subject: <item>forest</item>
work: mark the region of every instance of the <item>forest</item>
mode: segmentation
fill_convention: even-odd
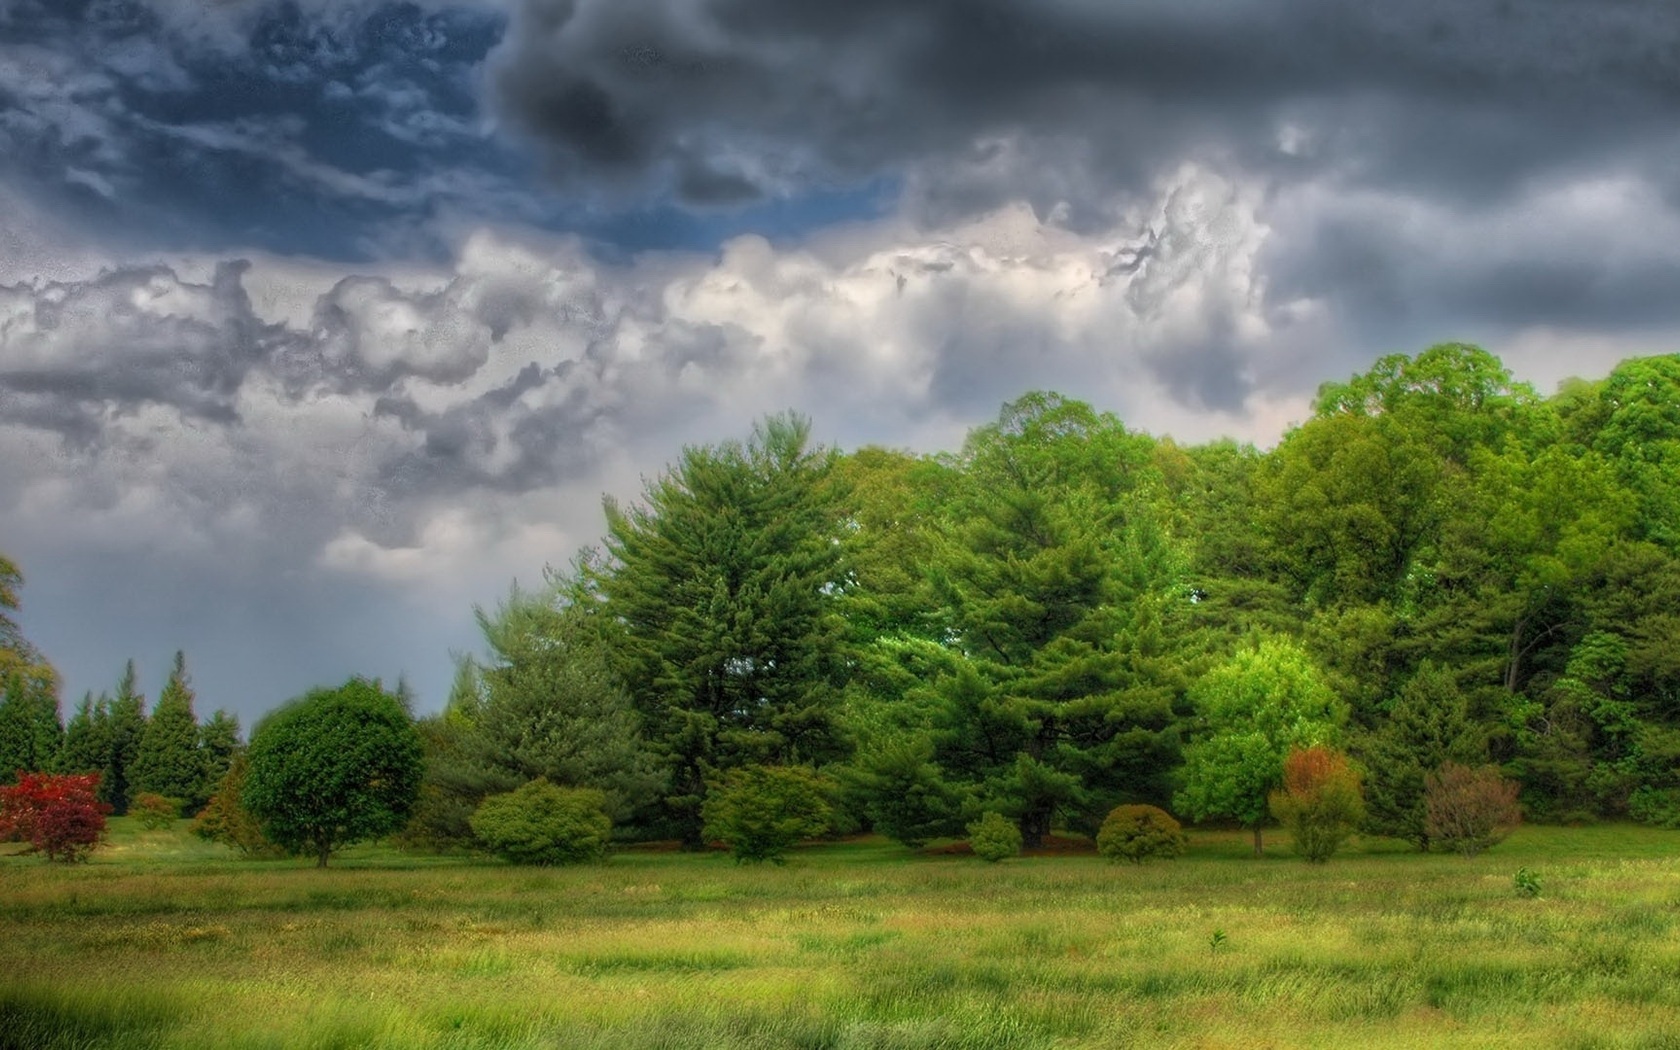
[[[606,500],[604,541],[478,616],[484,651],[462,659],[444,710],[417,720],[424,772],[400,841],[426,851],[472,848],[480,805],[535,781],[595,791],[617,839],[706,841],[718,791],[770,770],[791,771],[826,798],[826,831],[873,830],[910,845],[956,835],[987,814],[1002,814],[1030,847],[1059,829],[1093,835],[1115,805],[1138,803],[1259,830],[1289,750],[1324,745],[1347,757],[1363,782],[1365,831],[1430,846],[1421,815],[1425,779],[1447,762],[1494,768],[1518,785],[1526,820],[1566,824],[1615,819],[1680,826],[1680,354],[1627,360],[1602,380],[1571,380],[1544,397],[1477,346],[1444,343],[1319,388],[1311,415],[1268,451],[1226,440],[1191,446],[1128,429],[1119,418],[1057,392],[1026,393],[946,454],[827,447],[791,412],[763,419],[742,439],[687,448],[629,504]],[[7,618],[0,768],[101,772],[103,797],[122,811],[136,782],[198,811],[240,770],[238,726],[223,714],[197,727],[181,658],[154,712],[141,711],[130,672],[115,697],[87,697],[61,725],[55,677]],[[162,721],[192,758],[173,772]],[[16,609],[18,573],[7,564],[5,607]]]

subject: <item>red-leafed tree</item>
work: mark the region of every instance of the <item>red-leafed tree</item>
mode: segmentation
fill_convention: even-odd
[[[0,840],[29,841],[33,850],[45,854],[49,860],[71,862],[84,860],[104,836],[109,805],[97,800],[98,774],[61,775],[19,771],[17,784],[0,788]]]

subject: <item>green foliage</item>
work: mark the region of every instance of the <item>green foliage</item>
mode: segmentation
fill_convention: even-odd
[[[294,854],[313,855],[322,868],[333,851],[347,844],[387,834],[401,827],[413,806],[421,778],[423,757],[418,735],[401,701],[374,681],[354,677],[336,689],[316,689],[268,716],[255,730],[249,749],[249,767],[241,802],[260,821],[266,836]]]
[[[877,749],[859,759],[848,775],[850,794],[856,798],[873,829],[908,847],[917,849],[932,838],[953,832],[958,825],[959,800],[931,759],[933,746],[924,739],[914,738],[883,743]]]
[[[1426,778],[1425,800],[1427,828],[1432,840],[1469,857],[1504,839],[1521,820],[1517,802],[1518,785],[1503,778],[1495,767],[1487,766],[1475,770],[1450,761]]]
[[[1368,774],[1365,783],[1368,828],[1375,833],[1406,839],[1425,852],[1430,846],[1425,825],[1424,786],[1425,776],[1448,760],[1470,765],[1485,761],[1487,749],[1469,717],[1468,705],[1452,674],[1443,666],[1426,660],[1401,690],[1379,730],[1367,738],[1361,751]]]
[[[1019,855],[1023,847],[1023,838],[1017,825],[998,812],[986,812],[980,819],[968,825],[969,844],[975,855],[988,862],[994,863]]]
[[[1191,699],[1200,718],[1203,735],[1185,749],[1184,786],[1177,796],[1177,808],[1197,820],[1219,817],[1234,819],[1254,831],[1256,853],[1261,849],[1261,825],[1268,813],[1269,794],[1282,783],[1285,757],[1291,749],[1332,742],[1346,716],[1346,708],[1330,691],[1317,667],[1299,646],[1282,638],[1263,638],[1204,675],[1191,690]]]
[[[197,815],[191,830],[202,839],[230,846],[249,858],[265,858],[283,855],[285,851],[264,834],[261,824],[244,804],[244,790],[249,768],[248,756],[242,751],[234,755],[226,772],[222,775],[205,807]]]
[[[1104,821],[1097,835],[1098,854],[1117,862],[1123,860],[1137,865],[1152,859],[1177,859],[1187,849],[1187,840],[1177,820],[1157,807],[1146,805],[1121,805],[1113,809]]]
[[[146,830],[159,830],[170,826],[180,817],[184,802],[177,798],[171,798],[152,792],[140,792],[132,801],[128,815],[133,818]]]
[[[784,862],[787,852],[800,841],[826,833],[832,820],[834,784],[807,767],[746,766],[728,770],[712,783],[703,806],[704,836],[727,845],[737,862]]]
[[[471,828],[488,849],[511,862],[522,864],[550,865],[599,860],[604,857],[613,824],[603,809],[606,799],[602,792],[590,789],[560,787],[541,779],[530,782],[513,791],[488,797],[471,816]]]
[[[10,783],[18,771],[47,771],[55,766],[62,748],[63,727],[60,721],[56,674],[43,664],[13,667],[0,682],[0,783]]]
[[[1342,754],[1325,746],[1293,750],[1285,760],[1282,789],[1271,793],[1269,800],[1272,815],[1292,834],[1295,851],[1310,863],[1325,863],[1354,832],[1365,815],[1360,779]]]
[[[145,698],[138,691],[134,662],[130,658],[107,709],[108,715],[106,720],[109,742],[108,763],[100,783],[100,799],[111,805],[116,816],[125,814],[133,791],[133,769],[146,727]]]
[[[198,749],[202,764],[201,796],[188,802],[197,804],[194,808],[201,807],[223,779],[236,757],[244,749],[238,718],[224,709],[217,709],[208,720],[200,725]]]
[[[686,449],[672,470],[646,486],[641,505],[606,504],[608,561],[586,565],[580,586],[592,601],[604,602],[612,663],[642,718],[641,728],[666,773],[665,818],[690,846],[699,842],[707,780],[717,772],[746,765],[826,762],[843,757],[845,748],[835,717],[847,668],[844,623],[837,610],[848,579],[833,453],[811,446],[808,420],[785,414],[762,421],[748,443]]]
[[[1536,898],[1540,895],[1542,887],[1541,882],[1537,875],[1525,866],[1519,868],[1513,878],[1513,886],[1520,897],[1530,899]]]
[[[196,800],[205,797],[205,763],[200,749],[199,729],[193,707],[193,695],[186,672],[184,654],[178,651],[166,684],[140,738],[129,773],[132,789],[138,793],[154,793],[182,800]]]

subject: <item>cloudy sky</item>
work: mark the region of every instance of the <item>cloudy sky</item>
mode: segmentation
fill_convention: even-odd
[[[630,497],[685,444],[743,436],[761,413],[792,407],[811,415],[824,442],[943,449],[1026,389],[1058,389],[1185,442],[1230,435],[1268,445],[1303,416],[1315,385],[1448,338],[1480,342],[1545,391],[1566,375],[1601,375],[1621,358],[1680,346],[1680,7],[1668,0],[617,0],[0,0],[0,548],[25,570],[23,627],[66,676],[66,702],[111,684],[130,655],[154,697],[173,650],[186,649],[203,713],[221,705],[251,718],[302,689],[357,673],[410,676],[426,709],[442,704],[453,650],[476,648],[471,611],[598,539],[602,493]]]

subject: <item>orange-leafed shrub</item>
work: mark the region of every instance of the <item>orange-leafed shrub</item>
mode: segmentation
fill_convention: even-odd
[[[1293,835],[1295,851],[1310,863],[1325,863],[1353,833],[1364,816],[1364,804],[1359,776],[1342,753],[1322,746],[1293,750],[1285,759],[1282,789],[1271,793],[1269,800],[1271,812]]]

